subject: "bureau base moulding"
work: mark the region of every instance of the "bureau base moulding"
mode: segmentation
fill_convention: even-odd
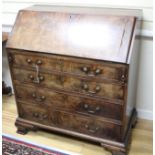
[[[39,130],[40,129],[44,129],[55,132],[59,132],[65,135],[70,135],[74,137],[78,137],[79,138],[89,140],[98,143],[103,147],[108,150],[112,152],[112,155],[126,155],[129,148],[126,147],[130,147],[129,143],[132,141],[130,140],[131,132],[132,128],[134,128],[137,122],[137,113],[136,109],[133,109],[128,126],[128,129],[125,137],[124,138],[123,142],[116,142],[105,139],[102,139],[89,136],[75,132],[62,129],[53,127],[46,126],[38,123],[36,123],[26,120],[19,118],[17,118],[15,124],[17,127],[17,133],[22,134],[26,134],[30,131],[35,131],[35,132]]]

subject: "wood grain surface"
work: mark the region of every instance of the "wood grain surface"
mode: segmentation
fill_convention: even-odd
[[[110,155],[111,153],[105,150],[99,146],[85,142],[79,140],[57,135],[57,134],[50,133],[43,131],[38,131],[37,134],[34,132],[30,132],[26,135],[21,135],[16,133],[16,128],[14,124],[15,120],[17,116],[17,111],[14,96],[10,97],[6,96],[3,96],[3,100],[2,119],[2,131],[3,133],[11,135],[24,140],[27,140],[34,143],[56,148],[68,151],[82,155]],[[138,120],[138,123],[135,129],[133,129],[132,138],[132,142],[130,148],[129,155],[153,155],[153,125],[152,121],[146,120]]]
[[[7,47],[10,48],[22,49],[32,51],[44,52],[49,53],[66,55],[73,56],[89,58],[103,60],[127,63],[128,56],[130,48],[130,42],[132,38],[132,33],[134,28],[135,22],[135,17],[131,16],[122,16],[100,15],[78,14],[67,13],[53,12],[47,12],[31,11],[23,10],[18,13],[17,19],[14,26],[11,34],[7,43]]]

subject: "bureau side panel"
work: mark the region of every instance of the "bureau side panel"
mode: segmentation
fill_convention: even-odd
[[[125,117],[124,136],[125,136],[128,129],[128,127],[129,123],[133,108],[136,108],[136,102],[137,86],[138,75],[137,75],[139,63],[140,46],[140,40],[138,32],[140,32],[141,23],[140,21],[136,21],[135,30],[133,35],[133,39],[131,43],[132,43],[132,48],[130,53],[132,53],[133,54],[129,55],[128,64],[129,65],[128,78],[127,95],[127,100],[125,112]]]

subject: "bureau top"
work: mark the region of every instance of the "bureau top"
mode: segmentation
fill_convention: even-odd
[[[81,57],[95,59],[118,62],[123,63],[128,63],[128,58],[130,54],[132,48],[131,43],[135,36],[134,37],[136,19],[140,17],[140,11],[136,10],[107,9],[95,8],[64,7],[37,6],[35,6],[28,8],[24,9],[19,12],[14,26],[8,40],[7,44],[7,48],[12,48],[33,51],[49,53],[65,55]]]

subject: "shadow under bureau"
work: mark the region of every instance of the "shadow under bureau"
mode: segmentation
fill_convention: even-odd
[[[92,141],[100,144],[111,151],[113,155],[123,155],[127,154],[128,143],[130,138],[131,128],[136,124],[137,113],[135,107],[136,83],[136,77],[138,58],[138,49],[139,41],[137,38],[137,32],[140,28],[140,11],[136,10],[129,10],[67,7],[34,6],[29,8],[19,11],[16,21],[7,43],[7,52],[15,94],[18,112],[18,117],[15,123],[18,129],[17,133],[25,134],[30,130],[37,130],[41,128]]]

